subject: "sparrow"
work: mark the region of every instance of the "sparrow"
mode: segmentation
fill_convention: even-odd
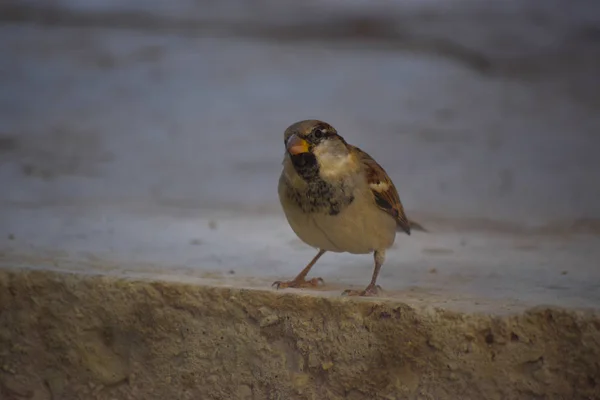
[[[278,288],[292,288],[313,287],[323,282],[322,278],[305,279],[310,270],[325,252],[347,252],[353,254],[374,254],[374,269],[370,283],[364,290],[345,290],[343,294],[355,296],[374,296],[378,294],[377,278],[386,257],[386,250],[394,243],[397,230],[410,235],[412,229],[426,231],[421,225],[408,219],[395,186],[386,172],[369,154],[346,142],[330,124],[317,120],[303,120],[290,125],[284,132],[285,151],[282,171],[278,185],[278,194],[286,218],[293,231],[306,244],[318,249],[318,253],[294,279],[289,281],[277,281],[272,284]]]

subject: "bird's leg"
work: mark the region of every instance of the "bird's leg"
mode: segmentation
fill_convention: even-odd
[[[380,288],[376,283],[379,272],[385,260],[385,250],[374,251],[374,258],[375,264],[373,273],[371,281],[367,287],[363,291],[349,289],[343,292],[342,295],[355,296],[376,296]]]
[[[320,249],[316,256],[310,262],[293,280],[284,282],[285,281],[277,281],[272,284],[272,286],[276,286],[277,289],[281,289],[290,287],[294,288],[309,287],[316,287],[319,283],[323,283],[323,279],[319,277],[308,280],[304,279],[314,265],[318,260],[327,250]]]

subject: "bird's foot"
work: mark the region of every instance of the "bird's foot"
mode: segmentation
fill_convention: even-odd
[[[309,280],[301,279],[296,279],[289,281],[276,281],[271,285],[276,287],[276,289],[295,288],[305,288],[316,287],[320,284],[324,284],[324,280],[318,276],[317,278],[313,278]]]
[[[362,297],[369,296],[376,296],[378,295],[380,290],[382,290],[380,285],[369,285],[363,290],[356,290],[348,289],[343,292],[342,295],[349,296],[358,296]]]

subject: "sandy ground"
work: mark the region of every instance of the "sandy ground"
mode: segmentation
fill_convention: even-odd
[[[146,280],[120,280],[110,276],[75,275],[2,269],[0,275],[0,393],[10,400],[83,399],[327,399],[594,399],[599,397],[600,327],[597,314],[540,306],[515,315],[499,317],[483,313],[458,313],[405,299],[398,300],[370,300],[293,294],[263,290],[250,290]]]
[[[209,219],[194,215],[196,211],[175,212],[170,216],[158,215],[154,211],[118,213],[111,209],[62,207],[13,211],[2,226],[5,245],[0,266],[8,267],[18,265],[25,268],[101,272],[126,276],[149,277],[169,280],[208,283],[219,286],[238,286],[265,289],[275,280],[294,276],[314,255],[314,251],[301,243],[292,233],[281,216],[244,217],[234,214],[211,215]],[[460,232],[417,233],[410,237],[400,238],[381,273],[382,297],[419,299],[424,302],[460,311],[515,312],[540,304],[596,309],[600,303],[600,282],[598,238],[588,235],[561,235]],[[312,272],[326,281],[320,292],[325,295],[338,296],[346,288],[364,286],[369,281],[372,270],[372,257],[343,254],[327,254]],[[20,224],[26,218],[45,222],[44,226]],[[98,249],[98,243],[105,243],[106,248]]]
[[[333,124],[347,140],[374,155],[395,180],[409,215],[432,231],[399,238],[381,273],[384,297],[416,306],[510,318],[538,305],[597,310],[600,304],[600,158],[596,157],[600,142],[600,41],[597,27],[600,17],[594,1],[564,2],[454,2],[449,3],[379,2],[367,9],[363,3],[315,2],[305,6],[257,1],[253,9],[231,1],[228,6],[181,2],[54,2],[53,8],[32,1],[3,3],[0,22],[0,65],[0,268],[46,269],[199,284],[219,288],[269,289],[271,281],[294,276],[314,254],[294,236],[279,208],[275,190],[282,157],[281,134],[287,125],[303,118],[321,118]],[[371,257],[328,254],[313,271],[327,282],[316,294],[317,298],[336,299],[344,288],[365,286],[371,275]]]

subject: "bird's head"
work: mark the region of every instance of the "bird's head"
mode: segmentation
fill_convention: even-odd
[[[310,172],[315,173],[324,172],[326,173],[334,170],[348,157],[349,151],[345,140],[339,135],[334,127],[325,122],[317,120],[303,120],[293,124],[286,129],[284,135],[284,141],[286,150],[296,170],[303,175]]]

